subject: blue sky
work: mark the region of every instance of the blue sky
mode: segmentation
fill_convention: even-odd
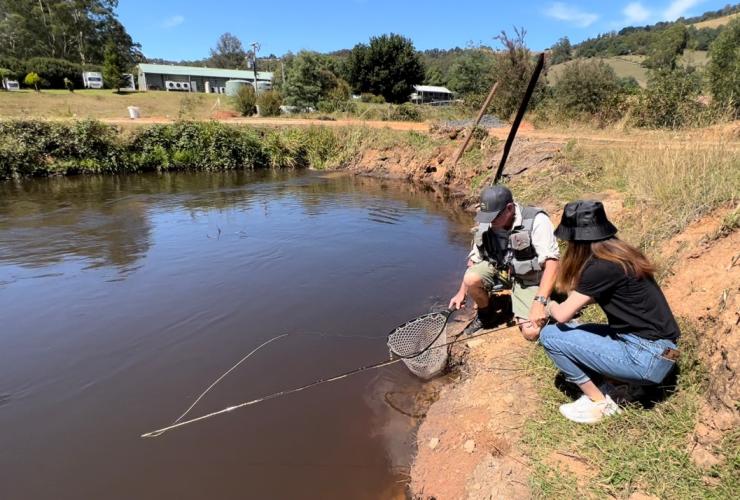
[[[464,1],[354,0],[314,2],[310,1],[188,0],[119,0],[118,16],[136,42],[142,43],[145,56],[176,60],[205,58],[221,33],[232,32],[246,45],[254,40],[261,43],[260,55],[277,54],[306,49],[324,52],[353,47],[356,43],[367,42],[370,36],[393,32],[412,38],[417,49],[464,47],[470,43],[494,44],[492,37],[504,29],[511,33],[513,25],[526,27],[528,46],[541,51],[566,34],[573,42],[626,26],[650,24],[659,21],[687,17],[722,8],[728,0],[680,0],[522,1],[470,0]]]

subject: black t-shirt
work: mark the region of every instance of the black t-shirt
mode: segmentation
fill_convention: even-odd
[[[676,340],[680,334],[678,326],[663,293],[653,279],[649,278],[638,279],[628,273],[618,264],[592,257],[585,265],[579,283],[574,289],[579,293],[593,298],[605,312],[610,326],[619,332],[632,333],[651,340],[662,339]]]

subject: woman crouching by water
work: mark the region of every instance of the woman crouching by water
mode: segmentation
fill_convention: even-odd
[[[597,201],[576,201],[566,205],[561,222],[555,231],[556,238],[567,241],[567,249],[561,261],[557,284],[559,290],[570,293],[563,303],[550,302],[545,309],[557,323],[543,327],[540,336],[540,343],[568,381],[578,385],[584,394],[579,400],[559,406],[561,413],[570,420],[581,423],[595,423],[605,417],[619,412],[619,408],[608,392],[609,384],[597,388],[592,379],[593,375],[639,385],[658,384],[671,372],[678,354],[676,342],[680,334],[678,326],[663,294],[653,277],[654,267],[640,251],[615,237],[617,229],[607,218],[602,204]],[[567,324],[582,307],[595,302],[602,308],[608,319],[608,324],[590,324],[571,326]]]

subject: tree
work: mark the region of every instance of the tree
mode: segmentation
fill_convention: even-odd
[[[113,40],[122,58],[131,65],[141,59],[140,46],[134,42],[115,15],[118,0],[0,0],[0,57],[9,56],[24,60],[34,57],[62,59],[81,64],[100,64],[103,59],[103,48],[106,40]]]
[[[717,104],[728,106],[737,114],[740,110],[740,18],[737,18],[727,25],[711,46],[710,51],[710,61],[707,68],[709,86],[713,97]]]
[[[246,61],[247,53],[244,49],[241,41],[235,36],[228,32],[221,35],[217,42],[216,48],[211,50],[210,64],[216,68],[235,69],[246,69]]]
[[[349,81],[356,92],[368,92],[381,95],[389,102],[399,103],[407,101],[413,90],[413,85],[422,83],[425,78],[424,65],[411,40],[396,34],[390,34],[371,38],[369,45],[357,44],[350,53],[347,62],[347,74]]]
[[[39,85],[41,83],[41,79],[39,75],[34,72],[29,72],[24,79],[24,84],[30,87],[34,87],[36,92],[40,92]]]
[[[487,94],[494,81],[495,56],[492,50],[482,47],[474,47],[466,51],[457,63],[454,64],[450,70],[449,86],[452,90],[468,98],[473,95]]]
[[[647,59],[643,62],[644,66],[654,69],[667,69],[672,70],[676,68],[678,56],[682,54],[687,45],[688,39],[688,34],[686,26],[682,24],[676,24],[662,31],[658,34]]]
[[[552,46],[549,59],[550,63],[553,65],[568,61],[572,59],[572,47],[568,37],[567,36],[561,38]]]
[[[522,28],[515,30],[515,35],[512,39],[503,31],[496,38],[505,49],[497,53],[494,67],[495,77],[500,84],[492,101],[491,108],[499,117],[508,118],[516,111],[522,100],[535,66],[532,54],[525,44],[526,31]],[[544,79],[540,78],[536,87],[529,106],[531,108],[537,104],[545,88]]]
[[[637,126],[656,128],[679,128],[685,125],[695,123],[700,107],[697,99],[701,90],[701,76],[692,68],[684,68],[679,66],[673,69],[662,69],[651,72],[647,87],[640,97],[639,103],[635,108],[634,120]]]
[[[292,60],[289,68],[286,73],[286,82],[284,86],[284,94],[288,104],[302,108],[315,107],[339,84],[336,76],[329,68],[329,63],[325,57],[315,52],[300,51]]]
[[[103,79],[106,85],[111,88],[117,93],[119,93],[121,87],[126,85],[123,75],[127,69],[126,63],[121,58],[119,53],[116,49],[116,47],[111,41],[106,45],[103,66]]]
[[[613,115],[622,93],[620,81],[612,67],[599,60],[589,60],[583,61],[577,60],[565,66],[553,90],[555,102],[560,115],[576,117],[580,115],[593,115],[601,114]],[[616,116],[605,116],[605,118],[616,118]]]

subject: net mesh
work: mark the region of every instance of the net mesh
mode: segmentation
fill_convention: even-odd
[[[447,343],[446,326],[450,311],[442,311],[424,315],[396,328],[388,337],[388,346],[392,353],[402,358],[409,370],[420,378],[428,379],[440,373],[445,367],[447,363],[448,353]]]

